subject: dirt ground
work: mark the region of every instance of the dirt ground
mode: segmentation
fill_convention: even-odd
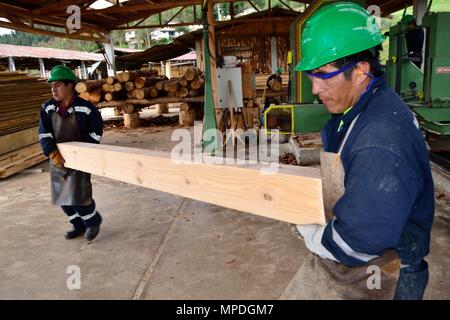
[[[277,299],[300,266],[308,252],[302,241],[292,235],[289,224],[111,180],[93,176],[94,199],[104,220],[98,239],[88,243],[82,238],[67,241],[63,236],[69,225],[62,211],[50,204],[48,164],[38,166],[44,172],[26,171],[0,182],[0,299]],[[428,260],[430,265],[430,280],[425,299],[450,299],[450,276],[447,271],[450,264],[450,200],[441,195],[437,203],[435,222],[433,228],[431,250]],[[176,142],[170,141],[170,133],[178,126],[176,121],[159,117],[156,121],[144,121],[142,128],[127,130],[112,121],[107,127],[101,143],[164,151],[169,151]],[[71,265],[79,267],[81,279],[81,289],[70,290],[67,285]],[[144,116],[152,118],[156,116],[149,111]]]

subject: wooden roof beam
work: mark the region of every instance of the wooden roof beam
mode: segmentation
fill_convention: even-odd
[[[169,26],[166,24],[156,24],[156,25],[132,26],[119,26],[114,28],[113,30],[118,30],[137,29],[144,29],[161,28]],[[186,26],[195,25],[199,25],[202,23],[196,22],[185,22],[181,23],[176,23],[168,25],[172,27]]]
[[[67,8],[71,5],[80,5],[87,2],[85,1],[87,0],[62,0],[60,1],[55,1],[55,2],[51,4],[38,9],[32,10],[32,14],[35,15],[46,15],[53,14],[56,12],[62,12],[66,13]]]
[[[110,29],[113,30],[117,27],[121,25],[125,24],[141,19],[147,18],[154,14],[155,14],[159,13],[152,10],[150,11],[142,12],[142,13],[132,16],[130,16],[126,18],[118,19],[118,21],[112,25],[110,25]]]
[[[31,16],[31,10],[24,9],[16,6],[4,3],[0,3],[0,13],[9,14],[13,13],[14,14],[23,16],[27,17]]]
[[[293,9],[291,8],[293,7],[291,7],[286,3],[282,0],[279,0],[281,3],[291,11],[295,13],[299,13]]]
[[[30,10],[23,9],[0,3],[0,16],[5,17],[13,15],[17,16],[18,18],[25,19],[31,22],[36,21],[41,22],[41,24],[45,24],[51,26],[57,25],[65,28],[67,20],[64,18],[56,16],[42,15],[38,15],[32,14]],[[81,19],[81,28],[90,31],[100,32],[105,33],[110,32],[106,29],[93,24],[85,23]]]
[[[41,34],[59,37],[71,38],[81,40],[89,41],[93,41],[110,42],[102,34],[101,38],[100,36],[94,37],[94,34],[90,35],[85,35],[73,34],[66,32],[66,33],[47,30],[29,26],[24,23],[17,22],[10,22],[0,21],[0,27],[11,29],[19,31],[37,34]]]
[[[170,22],[174,20],[172,19],[174,19],[187,7],[185,6],[184,6],[178,10],[165,24],[165,25],[169,25]]]
[[[46,18],[38,17],[32,17],[33,21],[37,21],[42,23],[41,24],[53,25],[56,24],[61,27],[66,28],[67,24],[67,20],[63,18],[52,16],[48,17],[44,17]],[[110,32],[106,28],[102,28],[96,25],[90,24],[82,21],[81,19],[81,30],[97,32],[105,33],[109,33]]]
[[[150,9],[156,11],[162,11],[166,9],[169,9],[177,7],[186,6],[197,4],[200,5],[204,1],[200,0],[176,0],[168,2],[161,2],[150,5],[151,4],[139,4],[123,6],[116,6],[103,9],[92,10],[88,10],[83,14],[88,14],[92,15],[98,13],[108,14],[111,13],[117,13],[130,12],[131,10],[136,11],[141,11]],[[244,1],[242,0],[211,0],[215,3],[232,2]]]

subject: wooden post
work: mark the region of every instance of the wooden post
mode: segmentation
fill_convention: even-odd
[[[114,46],[111,34],[108,34],[107,37],[108,38],[110,42],[104,45],[105,49],[105,52],[108,59],[108,61],[106,61],[107,64],[107,68],[108,76],[115,76],[116,74],[116,66],[115,59]]]
[[[171,64],[170,60],[168,60],[165,65],[165,75],[170,79],[172,77],[171,74]]]
[[[195,42],[196,56],[196,63],[197,68],[198,68],[203,72],[204,72],[203,55],[202,47],[201,45],[201,41],[197,41]]]
[[[45,67],[44,62],[42,58],[39,58],[40,75],[43,78],[47,77],[46,76]]]
[[[272,74],[275,74],[277,70],[277,64],[278,66],[277,59],[277,38],[275,37],[271,37],[271,62]]]
[[[182,103],[180,107],[179,116],[179,122],[180,126],[193,126],[195,121],[195,109],[190,107],[190,105],[186,103]]]
[[[122,111],[123,109],[124,124],[125,128],[132,128],[139,127],[140,125],[140,120],[139,113],[134,107],[132,104],[127,104],[123,107]]]
[[[83,79],[88,79],[88,74],[85,62],[83,61],[81,61],[81,67],[82,75]]]
[[[131,113],[125,113],[123,114],[124,118],[124,124],[125,128],[135,128],[140,126],[140,121],[139,112],[135,112]]]
[[[219,104],[218,105],[217,88],[217,70],[216,59],[218,55],[218,52],[212,51],[210,53],[211,79],[211,84],[214,103],[215,108],[217,108]],[[215,35],[214,20],[214,4],[212,0],[208,0],[208,11],[207,19],[208,17],[209,37],[209,46],[210,50],[214,50],[216,47]]]
[[[114,115],[116,116],[120,116],[122,113],[122,111],[120,107],[114,107]]]
[[[160,62],[161,68],[161,73],[162,75],[166,75],[165,70],[164,62],[162,61]]]
[[[162,104],[157,104],[156,107],[156,113],[159,115],[167,113],[169,113],[169,111],[168,104],[160,103]]]
[[[17,70],[16,69],[14,59],[13,57],[8,57],[9,71],[13,72]]]

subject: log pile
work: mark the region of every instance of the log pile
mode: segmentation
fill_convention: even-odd
[[[183,77],[178,78],[174,77],[170,79],[164,76],[159,76],[156,70],[144,71],[134,71],[118,73],[116,77],[109,77],[103,80],[89,80],[77,83],[75,89],[82,98],[90,101],[95,104],[102,102],[119,101],[130,99],[139,100],[149,100],[161,97],[174,97],[178,98],[197,97],[203,95],[203,89],[205,80],[203,75],[198,68],[188,68]]]
[[[41,150],[38,141],[38,129],[41,104],[51,97],[51,90],[47,83],[39,79],[39,77],[32,77],[22,72],[0,72],[0,174],[0,178],[5,178],[24,169],[39,163],[46,159]]]

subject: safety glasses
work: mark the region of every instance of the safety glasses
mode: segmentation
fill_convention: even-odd
[[[309,71],[305,72],[310,80],[315,83],[321,87],[328,87],[329,85],[326,80],[328,80],[346,71],[355,66],[356,66],[357,62],[353,62],[353,63],[348,64],[337,70],[332,72],[326,73],[321,72],[313,73]]]

